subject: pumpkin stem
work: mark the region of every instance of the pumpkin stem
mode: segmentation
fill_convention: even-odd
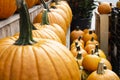
[[[78,52],[79,50],[80,52],[80,46],[78,45],[76,47]]]
[[[76,57],[76,59],[82,59],[82,53],[79,51]]]
[[[93,33],[91,29],[89,32],[89,34],[92,34]]]
[[[76,48],[78,44],[78,43],[76,40],[75,45]]]
[[[42,20],[41,25],[46,25],[44,24],[49,25],[48,14],[46,13],[48,13],[47,9],[44,9],[42,16]]]
[[[17,4],[20,15],[20,19],[19,24],[20,28],[20,32],[18,40],[15,40],[17,41],[13,44],[18,45],[30,45],[36,42],[33,40],[32,33],[32,22],[31,24],[30,19],[28,9],[26,4],[24,0],[17,0]]]
[[[94,41],[94,37],[93,38],[92,36],[91,41]]]
[[[104,74],[105,73],[104,70],[104,64],[101,60],[98,65],[97,72],[97,74]]]
[[[78,31],[79,30],[79,26],[76,26],[76,30]]]
[[[98,44],[96,44],[95,48],[95,52],[99,52],[98,51],[99,47],[98,49]]]
[[[83,36],[79,36],[78,39],[78,41],[80,41],[82,37]]]
[[[49,7],[48,9],[48,4],[46,4],[44,0],[40,0],[42,3],[45,9],[47,9],[50,13]]]

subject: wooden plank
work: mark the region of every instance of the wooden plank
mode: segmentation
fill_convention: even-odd
[[[96,19],[95,26],[96,24],[95,33],[96,33],[98,37],[98,41],[100,42],[100,49],[102,49],[105,53],[107,57],[108,55],[108,45],[109,41],[108,43],[109,39],[109,35],[108,37],[109,29],[109,18],[110,14],[98,14],[96,11],[95,14]]]

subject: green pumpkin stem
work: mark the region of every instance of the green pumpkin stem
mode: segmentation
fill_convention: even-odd
[[[47,9],[50,13],[49,7],[48,9],[48,4],[46,4],[44,0],[40,0],[42,3],[45,9]]]
[[[44,9],[42,16],[42,20],[41,25],[46,25],[44,24],[49,25],[48,14],[46,13],[48,13],[47,9]]]
[[[97,72],[97,74],[104,74],[105,73],[104,68],[104,64],[101,60],[98,65]]]
[[[19,27],[20,25],[20,32],[18,40],[15,40],[17,41],[13,44],[18,45],[30,45],[36,42],[33,40],[32,33],[32,22],[31,24],[30,19],[28,9],[24,0],[17,0],[17,4],[20,16]]]

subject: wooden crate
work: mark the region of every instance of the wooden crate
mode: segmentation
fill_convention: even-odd
[[[108,33],[109,35],[109,20],[110,14],[100,14],[97,12],[95,12],[95,27],[96,25],[95,29],[95,33],[96,33],[98,37],[98,41],[100,42],[100,49],[102,49],[105,53],[107,57],[108,55],[108,50],[109,38]]]
[[[3,37],[11,36],[18,32],[19,32],[19,15],[20,14],[16,13],[14,15],[4,20],[0,20],[0,38],[5,38]],[[29,9],[30,16],[31,22],[32,22],[34,18],[41,10],[42,6],[40,5],[36,5],[38,6],[35,6]]]

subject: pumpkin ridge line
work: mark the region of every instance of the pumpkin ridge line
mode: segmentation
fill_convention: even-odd
[[[69,74],[72,80],[72,75],[69,69],[65,63],[65,62],[61,56],[62,55],[57,54],[61,59],[63,62],[65,67],[66,67]],[[61,48],[57,46],[55,46],[61,49],[65,54],[68,58],[69,57],[69,59],[71,59],[62,48]],[[55,51],[56,52],[59,52],[57,51],[56,50],[55,48]],[[47,46],[49,46],[48,43]]]
[[[38,63],[38,59],[35,51],[33,47],[32,47],[35,59],[36,67],[38,75],[38,80],[40,80],[40,72],[38,71],[40,71]]]
[[[49,58],[51,63],[52,64],[56,74],[57,79],[59,80],[58,76],[59,74],[55,71],[57,71],[55,67],[55,65],[51,57],[48,53],[48,50],[44,49],[44,47],[42,46],[48,47],[48,45],[44,44],[46,45],[41,45],[41,47],[45,52]],[[49,47],[49,49],[52,49],[50,47]],[[49,50],[49,51],[50,51],[50,50]]]
[[[2,73],[4,73],[5,67],[5,63],[4,61],[3,66],[4,66],[2,70]],[[7,54],[5,60],[6,61],[10,54]],[[6,52],[6,49],[9,47],[11,47],[11,45],[7,47],[2,53]],[[4,76],[4,74],[2,74],[2,79]],[[3,56],[2,54],[0,57]]]
[[[14,48],[14,51],[12,50],[13,53],[9,53],[9,55],[12,54],[13,54],[11,57],[12,61],[11,59],[11,63],[9,75],[9,79],[12,80],[11,76],[12,78],[11,74],[12,76],[12,70],[14,61],[16,54],[15,52],[18,50],[18,47],[16,47],[10,46]],[[16,48],[16,49],[15,50],[15,48]],[[9,57],[10,56],[8,56],[8,57]],[[8,58],[7,57],[7,59],[8,59]]]

